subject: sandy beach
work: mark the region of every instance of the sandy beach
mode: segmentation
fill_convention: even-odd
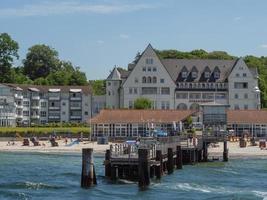
[[[30,141],[30,146],[22,146],[22,141],[15,141],[15,145],[8,145],[8,141],[0,141],[0,152],[30,152],[63,153],[81,153],[82,148],[93,148],[95,154],[103,155],[109,147],[111,143],[104,145],[100,145],[95,142],[88,142],[88,141],[71,144],[69,140],[67,146],[64,142],[64,140],[57,140],[59,147],[52,147],[50,141],[40,141],[41,146],[34,146]],[[267,149],[262,150],[257,146],[248,146],[245,148],[240,148],[238,142],[228,142],[229,156],[230,159],[233,158],[260,157],[267,157]],[[210,158],[215,157],[222,157],[223,147],[223,143],[219,143],[218,147],[209,147],[208,152]]]
[[[94,149],[94,153],[99,154],[104,154],[106,150],[107,149],[108,149],[110,144],[103,145],[99,145],[95,142],[88,142],[88,141],[71,144],[69,141],[66,146],[64,140],[57,140],[59,146],[55,147],[52,147],[50,142],[48,141],[40,141],[41,146],[34,146],[30,141],[30,146],[22,146],[22,141],[15,141],[15,144],[8,145],[8,141],[0,141],[0,152],[37,152],[58,153],[80,153],[82,152],[82,148],[92,148]]]

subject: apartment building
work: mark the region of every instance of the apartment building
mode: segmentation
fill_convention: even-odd
[[[100,111],[106,105],[102,102],[105,97],[93,97],[90,86],[50,86],[30,85],[8,84],[0,84],[0,126],[25,126],[37,124],[43,124],[55,122],[85,122]],[[95,107],[98,109],[91,109]]]
[[[260,91],[258,87],[258,77],[257,70],[248,68],[242,58],[233,60],[197,59],[160,59],[151,45],[148,45],[142,54],[136,58],[133,62],[129,64],[127,70],[115,67],[106,80],[106,105],[110,108],[133,108],[134,102],[137,98],[144,97],[150,99],[153,103],[153,109],[177,109],[181,110],[192,109],[197,109],[201,103],[215,102],[222,104],[229,104],[231,109],[260,109]]]

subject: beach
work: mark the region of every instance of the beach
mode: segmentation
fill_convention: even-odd
[[[63,139],[61,140],[57,140],[59,146],[55,147],[52,147],[50,141],[40,141],[41,146],[33,146],[33,143],[30,142],[30,146],[22,146],[22,141],[15,141],[15,145],[12,145],[12,141],[9,146],[7,141],[0,141],[0,152],[39,152],[60,153],[81,153],[83,148],[94,148],[94,153],[103,155],[105,152],[107,148],[108,150],[112,143],[101,145],[103,144],[97,144],[97,142],[91,142],[87,141],[76,143],[78,142],[70,142],[70,139],[66,145]],[[260,150],[259,146],[248,146],[244,148],[240,148],[238,142],[228,142],[227,144],[229,152],[229,158],[255,157],[267,157],[267,149]],[[223,143],[219,143],[214,147],[209,146],[208,151],[209,157],[222,157],[223,149]]]

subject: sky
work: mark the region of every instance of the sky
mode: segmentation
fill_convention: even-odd
[[[253,55],[260,56],[267,56],[267,0],[261,0],[44,0],[0,0],[0,33],[7,32],[13,39],[19,43],[19,52],[20,58],[14,65],[20,65],[30,47],[35,44],[45,44],[51,46],[59,52],[60,59],[70,61],[86,73],[88,79],[105,79],[115,65],[126,68],[128,63],[132,62],[137,52],[142,52],[150,42],[154,48],[161,50],[166,49],[175,49],[183,51],[190,51],[196,49],[203,49],[207,51],[221,50],[237,56]]]

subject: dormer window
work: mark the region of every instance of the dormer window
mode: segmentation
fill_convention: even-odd
[[[210,76],[210,72],[205,72],[204,74],[205,78],[209,78]]]
[[[192,72],[192,78],[197,78],[197,72],[193,71],[195,72]]]
[[[182,78],[186,78],[187,76],[187,72],[185,71],[183,72],[182,73]]]
[[[219,79],[220,77],[220,73],[218,72],[214,72],[214,78]]]

